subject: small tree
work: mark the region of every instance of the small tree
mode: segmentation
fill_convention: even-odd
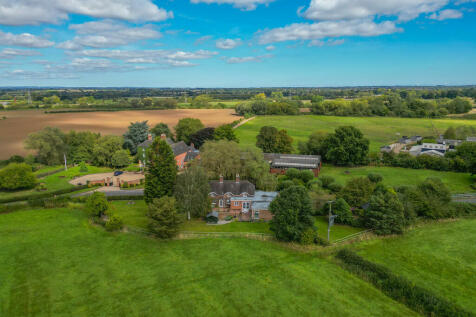
[[[274,153],[277,138],[278,130],[274,127],[266,126],[262,126],[264,127],[261,127],[260,131],[256,138],[257,138],[256,146],[266,153]]]
[[[211,211],[211,202],[209,197],[210,187],[206,173],[202,167],[194,165],[186,170],[177,177],[177,182],[175,194],[178,204],[179,211],[187,214],[188,221],[192,217],[203,217]]]
[[[369,145],[369,140],[363,137],[362,132],[353,126],[344,126],[336,129],[334,134],[333,132],[327,136],[321,149],[325,152],[325,159],[333,164],[346,166],[359,165],[366,163],[368,161]]]
[[[352,212],[350,207],[344,199],[340,198],[333,203],[332,209],[331,209],[333,214],[338,216],[335,218],[335,222],[338,223],[346,224],[351,225],[353,224],[353,217]]]
[[[79,166],[80,166],[80,173],[87,173],[88,171],[88,169],[86,163],[83,161],[82,160]]]
[[[239,140],[235,133],[233,128],[232,125],[228,124],[224,124],[216,128],[214,132],[214,136],[215,140],[223,140],[234,141],[238,143],[239,143]]]
[[[158,199],[153,199],[151,203],[149,203],[148,208],[148,215],[150,219],[149,228],[153,233],[153,234],[162,239],[166,239],[174,237],[178,232],[181,221],[180,217],[177,211],[175,198],[165,196]]]
[[[167,135],[165,136],[171,138],[172,138],[172,134],[167,124],[163,123],[159,123],[155,125],[150,131],[153,135],[161,137],[160,136],[163,134]]]
[[[0,170],[0,189],[5,190],[11,190],[28,189],[34,187],[36,183],[36,178],[33,173],[31,167],[25,163],[10,163],[8,166]]]
[[[129,154],[127,150],[119,150],[114,153],[111,159],[111,163],[113,167],[117,168],[121,168],[129,165],[130,163],[130,159]]]
[[[275,148],[273,152],[278,153],[291,153],[293,152],[293,148],[292,144],[293,142],[293,138],[288,135],[286,129],[285,131],[284,129],[279,131],[277,135],[276,140]]]
[[[87,198],[86,205],[86,209],[91,217],[96,218],[100,218],[104,216],[109,207],[105,194],[100,192],[94,192]]]
[[[67,146],[65,140],[65,134],[57,128],[50,127],[46,127],[42,130],[34,133],[29,134],[25,142],[25,148],[28,149],[36,150],[36,155],[38,162],[48,165],[57,165],[62,163],[63,161],[64,154],[66,154]]]
[[[187,143],[191,142],[190,141],[190,136],[199,130],[204,128],[204,126],[202,122],[198,119],[192,118],[184,118],[180,120],[179,120],[178,124],[174,127],[177,141],[181,141],[181,140]]]
[[[172,196],[173,194],[176,180],[177,171],[177,167],[174,155],[170,146],[163,140],[159,138],[156,138],[148,150],[148,154],[147,156],[149,160],[146,166],[144,197],[147,204],[151,203],[154,198],[160,198],[164,196]]]
[[[312,212],[311,201],[305,188],[301,186],[292,186],[281,191],[277,198],[270,204],[270,211],[274,214],[270,224],[270,229],[274,232],[277,239],[284,241],[300,241],[303,234],[307,229],[315,230],[314,223],[312,216]]]
[[[342,198],[351,206],[356,207],[360,207],[369,201],[370,197],[374,191],[375,185],[367,177],[351,178],[339,193],[337,198]]]

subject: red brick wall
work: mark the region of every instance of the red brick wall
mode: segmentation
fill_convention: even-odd
[[[187,154],[187,152],[186,152],[184,153],[183,153],[175,157],[176,162],[178,167],[181,168],[185,167],[184,166],[184,161]]]

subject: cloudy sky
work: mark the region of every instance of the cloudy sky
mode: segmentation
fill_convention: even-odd
[[[323,86],[386,85],[445,85],[476,84],[476,0],[180,0],[0,0],[0,86],[104,86],[183,87]]]

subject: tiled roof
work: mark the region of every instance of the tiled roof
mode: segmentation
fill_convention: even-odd
[[[193,147],[194,146],[189,146],[183,141],[182,141],[175,143],[170,138],[166,138],[166,142],[170,145],[174,154],[174,156],[177,156],[186,152],[191,152],[191,155],[187,154],[188,159],[184,160],[187,162],[196,157],[199,153],[200,152]],[[138,145],[138,147],[142,147],[146,148],[150,146],[152,144],[153,140],[146,140]]]
[[[255,185],[246,180],[241,180],[238,182],[235,180],[225,180],[221,183],[219,180],[210,182],[211,192],[219,195],[223,195],[226,193],[231,193],[234,195],[239,195],[243,193],[247,193],[249,195],[255,195]]]

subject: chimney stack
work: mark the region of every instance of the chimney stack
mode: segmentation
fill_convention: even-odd
[[[240,183],[240,178],[239,174],[236,174],[236,183]]]
[[[160,137],[162,140],[166,140],[166,136],[163,132]]]
[[[147,139],[150,140],[152,140],[152,134],[150,133],[148,133]]]
[[[220,175],[220,183],[223,183],[223,175]]]

